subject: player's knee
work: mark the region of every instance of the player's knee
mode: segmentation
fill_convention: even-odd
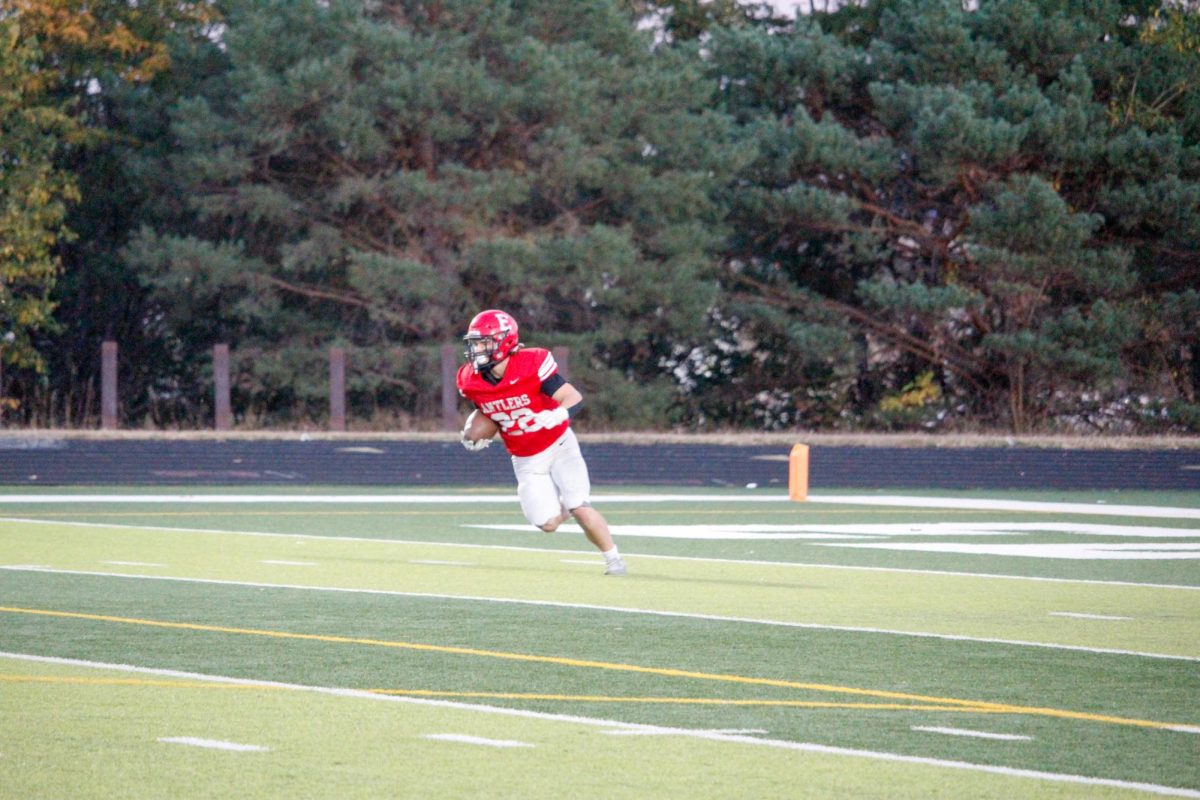
[[[537,527],[544,532],[550,533],[556,531],[562,520],[555,518],[540,524]]]
[[[571,513],[582,522],[583,521],[602,518],[599,512],[585,502],[577,507],[572,509]]]

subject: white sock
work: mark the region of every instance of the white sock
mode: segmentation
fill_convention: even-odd
[[[610,563],[620,558],[618,548],[614,545],[610,550],[601,552],[606,561]]]

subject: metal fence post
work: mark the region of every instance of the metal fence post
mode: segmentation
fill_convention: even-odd
[[[101,428],[105,430],[112,430],[118,428],[118,410],[117,365],[118,345],[116,341],[106,340],[102,342],[101,387]]]
[[[230,396],[230,363],[229,346],[225,344],[216,344],[213,349],[214,399],[214,425],[216,430],[221,431],[229,430],[232,425],[232,416]]]
[[[569,381],[569,348],[564,346],[557,346],[552,348],[552,354],[558,366],[558,372],[564,379]]]
[[[345,349],[341,347],[331,347],[329,353],[330,358],[329,367],[330,389],[330,416],[329,427],[331,431],[342,432],[346,431],[346,411],[345,378],[346,356]]]
[[[456,377],[458,366],[459,349],[452,345],[443,345],[440,350],[442,383],[441,392],[442,424],[444,430],[454,431],[458,430],[460,423],[458,409],[458,392],[456,382]]]

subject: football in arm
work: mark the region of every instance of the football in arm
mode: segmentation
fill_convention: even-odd
[[[469,441],[491,440],[500,430],[497,423],[487,416],[475,409],[467,418],[463,430],[463,438]]]

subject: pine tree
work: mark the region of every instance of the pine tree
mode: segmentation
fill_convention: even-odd
[[[712,74],[725,88],[725,103],[760,150],[732,201],[738,233],[728,255],[731,305],[752,377],[741,385],[780,388],[766,399],[782,412],[829,423],[852,406],[851,424],[890,424],[886,409],[932,367],[939,387],[924,415],[905,416],[902,425],[958,418],[1025,429],[1081,424],[1187,424],[1196,379],[1185,377],[1196,342],[1189,301],[1177,293],[1200,274],[1194,242],[1200,241],[1200,165],[1194,128],[1197,62],[1170,25],[1120,2],[1074,5],[1036,0],[1004,0],[967,11],[958,1],[897,0],[862,4],[781,30],[716,32]],[[1172,406],[1175,416],[1158,417],[1129,407],[1149,395],[1149,412]],[[1171,346],[1156,346],[1149,327],[1171,330]],[[1163,306],[1177,311],[1169,321],[1149,319],[1145,312]]]
[[[711,90],[681,54],[653,49],[653,39],[609,1],[579,2],[567,20],[560,4],[548,2],[287,2],[233,3],[223,39],[231,67],[223,80],[179,104],[174,131],[194,217],[173,231],[144,232],[129,253],[149,277],[166,320],[197,362],[215,340],[229,341],[239,355],[245,407],[260,420],[279,420],[299,407],[318,417],[324,396],[323,347],[337,342],[351,346],[355,401],[431,418],[437,392],[436,346],[457,341],[470,317],[481,308],[503,307],[519,319],[532,343],[573,345],[572,378],[594,386],[607,374],[619,386],[590,405],[600,418],[665,407],[663,399],[631,404],[660,390],[658,358],[694,329],[715,296],[711,251],[720,242],[719,213],[711,195],[727,135],[722,116],[706,112]]]

